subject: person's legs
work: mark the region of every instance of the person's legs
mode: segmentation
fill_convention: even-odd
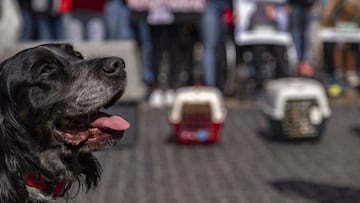
[[[298,62],[297,71],[300,75],[309,76],[309,77],[313,76],[314,72],[312,68],[309,64],[309,61],[311,45],[310,41],[311,39],[311,22],[313,18],[312,13],[311,7],[292,5],[292,11],[290,15],[290,28],[294,43],[296,49]]]
[[[300,62],[307,61],[308,59],[310,48],[311,33],[310,32],[312,17],[313,19],[311,8],[300,6],[294,5],[293,4],[292,9],[290,16],[290,29],[293,39],[294,44],[297,52],[298,61]]]
[[[339,96],[342,92],[341,82],[339,77],[336,71],[334,60],[334,57],[335,43],[326,42],[323,44],[324,62],[325,68],[328,79],[327,91],[330,97],[335,97]]]
[[[65,39],[74,42],[79,41],[83,41],[84,39],[84,35],[83,30],[84,32],[83,25],[83,24],[80,19],[79,19],[72,14],[66,14],[64,17],[64,25],[65,35]]]
[[[355,53],[356,59],[356,71],[359,75],[360,73],[360,44],[358,43],[353,43],[352,45],[352,49]]]
[[[36,19],[37,19],[38,27],[38,36],[40,40],[57,40],[64,39],[65,36],[64,31],[64,25],[62,16],[58,15],[57,16],[53,16],[48,14],[38,13]]]
[[[54,40],[60,40],[65,38],[64,27],[63,19],[61,15],[57,15],[52,17],[52,29],[53,33],[52,35]]]
[[[101,15],[96,13],[91,14],[90,12],[89,14],[89,18],[86,23],[86,30],[87,40],[92,41],[101,41],[105,40],[106,36],[105,35],[105,28],[103,19]]]
[[[22,28],[20,36],[20,41],[25,41],[32,40],[34,36],[35,25],[34,22],[34,13],[29,9],[22,8],[21,12],[22,22]]]
[[[168,50],[169,40],[168,36],[169,36],[167,31],[169,27],[158,25],[154,25],[156,26],[151,26],[151,36],[153,44],[152,64],[153,70],[154,80],[152,84],[149,84],[149,104],[151,107],[160,108],[165,106],[165,92],[162,90],[166,87],[163,86],[169,84],[162,84],[162,76],[163,74],[160,66],[163,59],[163,54],[165,50]]]
[[[345,71],[344,69],[344,74],[347,84],[351,86],[352,87],[359,87],[360,85],[360,80],[358,72],[358,52],[358,44],[356,43],[350,43],[352,44],[347,44],[347,46],[345,46],[344,55],[344,65]]]
[[[51,28],[51,24],[49,16],[48,16],[45,14],[38,13],[36,16],[37,21],[38,25],[38,34],[39,40],[50,40],[52,39]]]
[[[117,31],[118,26],[119,16],[119,0],[107,0],[105,4],[104,13],[104,19],[106,27],[107,34],[107,38],[110,39],[116,39],[118,30]]]
[[[334,61],[334,55],[335,43],[331,43],[325,42],[323,45],[324,63],[326,72],[330,83],[337,83],[339,82],[336,76],[336,73]]]
[[[212,86],[216,86],[216,48],[219,41],[222,27],[221,23],[222,23],[221,19],[220,10],[221,10],[217,4],[209,1],[206,6],[201,19],[200,25],[203,48],[202,62],[201,62],[205,85]]]
[[[117,27],[118,31],[117,36],[119,39],[132,39],[134,38],[134,34],[131,25],[131,18],[130,20],[131,14],[130,9],[121,1],[119,1],[119,18]]]
[[[310,56],[311,48],[311,24],[313,17],[311,8],[306,7],[302,7],[301,10],[301,16],[298,16],[302,19],[301,22],[301,43],[299,61],[308,61]]]
[[[84,40],[95,41],[100,41],[105,40],[105,27],[103,17],[101,13],[90,11],[77,10],[72,12],[69,16],[65,16],[66,18],[66,27],[67,39],[74,41],[80,41]]]
[[[185,70],[182,71],[186,72],[187,76],[184,80],[184,85],[194,85],[194,59],[194,48],[196,43],[197,37],[196,39],[197,33],[193,30],[195,26],[194,24],[193,27],[189,29],[191,31],[183,31],[186,32],[184,37],[183,38],[184,43],[183,44],[184,46],[182,50],[184,50],[183,62]]]
[[[302,34],[301,25],[301,20],[302,22],[301,15],[301,11],[299,6],[295,5],[294,4],[291,8],[290,19],[290,30],[296,50],[297,56],[298,61],[301,61],[301,51],[302,53],[301,47],[302,41],[301,32]]]
[[[193,85],[193,50],[195,42],[194,43],[195,39],[193,31],[190,26],[192,25],[190,24],[177,23],[179,24],[172,26],[171,32],[172,32],[171,36],[173,37],[170,44],[171,72],[169,77],[170,81],[169,80],[170,87],[174,88],[178,88],[184,86]]]
[[[150,28],[148,24],[147,24],[145,20],[142,20],[137,23],[135,27],[137,28],[138,34],[138,39],[141,51],[142,67],[142,74],[144,82],[149,85],[154,83],[155,78],[152,61],[153,46],[152,45]]]
[[[130,11],[129,9],[122,1],[118,0],[108,0],[105,5],[105,9],[104,18],[109,39],[133,39],[134,35],[133,31],[130,24]]]
[[[167,48],[168,42],[169,44],[168,36],[166,33],[164,26],[156,25],[152,26],[151,27],[151,34],[153,45],[152,63],[154,76],[154,82],[150,85],[154,88],[158,88],[160,85],[159,76],[160,72],[160,68],[162,57],[164,52]]]

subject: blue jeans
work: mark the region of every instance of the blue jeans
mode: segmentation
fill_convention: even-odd
[[[37,14],[36,17],[38,25],[38,30],[39,40],[57,40],[64,39],[64,32],[63,21],[62,16],[52,16],[45,14]]]
[[[130,15],[131,13],[128,7],[119,0],[107,0],[105,7],[105,21],[108,35],[108,39],[115,39],[126,40],[137,39],[141,50],[142,68],[143,79],[145,83],[150,84],[154,83],[154,75],[152,65],[152,45],[151,38],[150,29],[145,19],[141,20],[137,22],[133,25],[131,24]]]
[[[225,25],[222,19],[222,11],[226,4],[225,4],[223,0],[208,0],[201,18],[200,27],[201,37],[203,45],[202,61],[201,62],[204,79],[204,85],[209,86],[216,86],[217,81],[216,80],[216,71],[217,73],[216,66],[217,62],[216,57],[216,50],[217,46],[220,41],[222,36],[225,29]]]
[[[138,21],[134,26],[135,32],[138,33],[137,36],[137,40],[139,44],[141,50],[142,68],[143,79],[146,84],[153,84],[155,79],[154,73],[152,65],[152,57],[153,49],[150,28],[145,19]]]
[[[106,27],[109,39],[120,39],[124,40],[129,39],[133,39],[134,35],[132,28],[131,30],[130,19],[130,11],[127,6],[122,3],[122,1],[118,0],[107,0],[105,6],[105,15],[104,13]]]
[[[290,16],[290,29],[293,39],[297,54],[298,60],[300,62],[308,60],[310,51],[310,44],[311,44],[310,40],[311,30],[310,30],[313,17],[312,15],[312,11],[311,7],[307,7],[295,5],[292,5],[292,10]]]
[[[33,39],[35,31],[34,27],[34,13],[29,10],[25,10],[25,9],[21,11],[22,19],[22,28],[20,37],[20,41],[28,41]]]

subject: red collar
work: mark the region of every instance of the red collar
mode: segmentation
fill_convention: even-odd
[[[51,194],[56,197],[62,196],[64,192],[67,185],[67,182],[65,181],[55,183],[49,182],[45,180],[40,176],[35,175],[33,174],[34,175],[29,175],[25,180],[27,185],[31,187],[35,188],[47,194]]]

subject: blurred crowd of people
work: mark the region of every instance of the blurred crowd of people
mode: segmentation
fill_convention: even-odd
[[[355,30],[359,28],[360,16],[360,0],[291,0],[277,1],[239,0],[95,0],[18,0],[22,18],[22,28],[19,41],[45,40],[94,41],[136,39],[140,49],[142,62],[142,78],[148,87],[147,98],[152,106],[159,107],[170,105],[174,98],[174,89],[182,86],[200,84],[210,86],[216,86],[223,91],[225,82],[219,76],[219,61],[218,50],[219,44],[229,37],[236,46],[242,46],[233,40],[236,33],[235,28],[245,15],[236,12],[236,5],[245,5],[238,2],[254,2],[256,5],[251,14],[246,14],[249,24],[246,29],[254,31],[272,29],[282,32],[289,33],[296,51],[296,64],[294,68],[290,66],[287,47],[283,45],[256,44],[250,48],[255,59],[265,51],[271,52],[276,60],[276,68],[274,77],[284,77],[293,76],[314,77],[318,71],[322,68],[327,75],[326,82],[330,96],[337,96],[342,94],[344,82],[355,87],[360,87],[358,72],[360,65],[360,51],[359,42],[346,42],[328,41],[323,44],[320,58],[322,67],[314,67],[312,59],[314,48],[313,44],[315,23],[320,27],[345,28]],[[198,41],[202,45],[200,57],[199,70],[195,70],[194,53]],[[263,67],[264,61],[258,60],[252,60],[257,80],[263,80],[258,74]],[[169,67],[164,76],[163,63],[168,60]]]

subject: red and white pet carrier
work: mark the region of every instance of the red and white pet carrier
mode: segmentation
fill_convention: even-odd
[[[184,87],[177,90],[174,104],[169,114],[169,119],[174,128],[175,136],[178,142],[183,143],[214,143],[218,140],[222,126],[225,120],[227,111],[226,111],[222,95],[218,89],[211,87]]]

